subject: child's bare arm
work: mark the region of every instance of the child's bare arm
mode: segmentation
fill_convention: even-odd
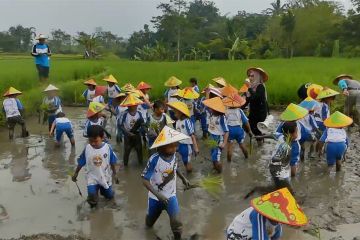
[[[72,181],[76,182],[77,181],[77,177],[79,172],[82,168],[82,166],[78,165],[77,168],[76,168],[74,173],[72,177]]]
[[[226,132],[224,135],[224,140],[222,144],[218,146],[222,149],[224,149],[228,141],[229,133],[230,132]]]
[[[247,122],[244,126],[245,130],[249,135],[251,138],[253,136],[253,132],[252,134],[251,129],[249,123]]]
[[[154,189],[150,183],[150,181],[144,178],[142,179],[143,183],[143,184],[147,190],[154,194],[159,200],[160,201],[164,203],[165,204],[169,203],[168,202],[168,199],[163,195]]]
[[[54,132],[56,126],[55,122],[53,122],[51,127],[50,131],[49,135],[50,134],[51,137]]]
[[[185,186],[188,187],[190,186],[190,183],[184,175],[178,170],[176,170],[176,173],[177,175],[182,181]]]
[[[199,152],[199,150],[196,138],[194,134],[192,134],[191,137],[193,144],[195,153],[198,154]]]

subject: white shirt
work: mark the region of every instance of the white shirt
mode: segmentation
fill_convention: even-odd
[[[324,133],[323,137],[320,139],[323,140],[325,142],[335,142],[333,143],[340,142],[346,142],[347,140],[347,135],[345,129],[339,128],[341,129],[335,128],[327,128]]]
[[[104,98],[104,97],[100,95],[95,97],[92,99],[92,102],[104,103],[103,104],[105,103]]]
[[[6,118],[17,116],[19,116],[21,115],[19,110],[17,102],[15,98],[6,98],[3,102],[3,104],[4,110],[6,114]]]
[[[95,96],[95,90],[96,89],[92,90],[87,89],[86,92],[86,96],[85,97],[87,101],[92,101]]]
[[[55,125],[58,124],[71,123],[71,122],[68,118],[64,117],[60,117],[62,118],[56,118],[55,121]]]
[[[107,89],[108,97],[110,98],[114,98],[118,95],[120,91],[119,92],[119,88],[115,83],[111,88],[108,84]]]
[[[149,106],[148,108],[146,104],[144,105],[145,104],[140,104],[137,109],[141,114],[143,118],[143,119],[147,119],[149,115]]]
[[[168,103],[175,102],[179,100],[175,97],[170,97],[173,95],[176,93],[177,93],[178,89],[168,89],[166,93],[166,97],[168,101]]]
[[[150,181],[150,183],[154,189],[162,194],[167,198],[171,197],[176,196],[176,178],[177,162],[175,154],[173,156],[171,160],[167,161],[161,158],[159,154],[155,153],[149,160],[147,166],[143,172],[142,175],[143,178]],[[149,191],[148,196],[153,199],[158,200],[156,196]]]
[[[183,120],[177,120],[176,123],[176,130],[188,136],[190,136],[194,134],[194,128],[193,124],[190,119],[187,118]],[[180,144],[193,144],[193,142],[191,138],[190,138],[183,140],[179,141]]]
[[[223,136],[228,130],[227,121],[224,115],[217,116],[211,115],[209,117],[209,122],[208,120],[209,125],[208,132],[214,135]]]
[[[241,109],[239,108],[228,108],[226,114],[227,122],[228,126],[241,126],[242,128],[243,123],[243,119],[247,119],[245,115]]]
[[[136,115],[132,115],[127,111],[125,112],[124,112],[121,120],[121,124],[123,124],[124,128],[128,131],[130,131],[131,130],[138,119],[142,118],[142,116],[140,112],[138,111],[134,114]]]

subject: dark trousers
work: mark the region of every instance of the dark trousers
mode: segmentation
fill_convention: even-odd
[[[138,132],[135,136],[131,137],[127,135],[124,136],[124,165],[127,166],[128,164],[130,154],[132,149],[135,148],[139,164],[142,164],[143,161],[142,144],[141,134],[139,133]]]

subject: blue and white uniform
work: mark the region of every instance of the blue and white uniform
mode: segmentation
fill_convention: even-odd
[[[120,87],[116,84],[112,85],[114,86],[109,86],[109,85],[107,86],[108,102],[109,106],[111,106],[114,98],[116,98],[116,97],[121,91]]]
[[[105,101],[103,96],[101,95],[97,96],[92,99],[92,102],[96,102],[100,103],[105,104]]]
[[[69,119],[65,117],[60,117],[62,118],[57,118],[54,120],[56,132],[56,141],[59,142],[61,141],[61,138],[64,132],[68,137],[70,139],[74,138],[73,133],[73,127],[70,120]]]
[[[115,107],[116,119],[116,127],[117,125],[116,132],[117,135],[121,140],[123,135],[121,128],[121,119],[124,113],[128,108],[126,107],[121,107],[120,105]]]
[[[168,124],[167,118],[165,113],[163,113],[160,118],[155,117],[153,114],[150,114],[148,119],[147,120],[147,121],[149,128],[147,135],[148,139],[148,146],[152,146],[159,133],[163,128],[165,125],[169,125]]]
[[[112,190],[112,172],[111,165],[116,164],[117,160],[117,156],[113,151],[110,145],[104,142],[101,147],[97,149],[93,147],[89,144],[87,144],[84,150],[78,159],[78,165],[83,167],[86,166],[86,178],[88,193],[88,195],[96,195],[99,190],[102,195],[110,200],[114,194]]]
[[[213,116],[215,115],[210,115],[208,121],[209,125],[208,126],[208,130],[213,140],[217,142],[218,146],[211,149],[211,158],[213,162],[219,162],[220,160],[222,151],[220,147],[217,147],[224,142],[224,137],[225,133],[229,132],[229,127],[228,129],[227,121],[225,115]]]
[[[302,131],[305,131],[303,125],[297,121],[296,120],[297,125],[297,129],[298,135],[296,139],[291,142],[290,166],[296,166],[298,163],[300,159],[301,147],[300,142],[302,135]],[[283,122],[281,122],[276,130],[275,137],[278,139],[283,134],[281,129],[282,129]]]
[[[178,101],[179,100],[175,97],[172,97],[172,95],[176,94],[178,90],[177,88],[175,89],[170,88],[165,91],[164,96],[168,104],[169,103]],[[173,120],[176,120],[175,114],[173,110],[169,109],[168,111],[170,116]]]
[[[327,128],[324,125],[323,121],[329,117],[330,117],[330,110],[329,106],[325,103],[323,102],[321,102],[317,105],[319,106],[315,108],[315,114],[314,116],[318,126],[321,131],[323,131]]]
[[[95,125],[101,126],[102,127],[106,127],[104,126],[105,124],[105,119],[102,117],[95,119],[87,119],[87,121],[85,123],[84,131],[83,136],[86,137],[88,136],[87,133],[89,127]]]
[[[302,127],[301,128],[301,136],[300,143],[308,142],[313,141],[316,130],[319,129],[319,128],[316,121],[314,116],[312,114],[308,114],[308,115],[301,119],[299,121]]]
[[[33,44],[32,53],[35,57],[35,64],[44,67],[49,67],[50,65],[50,59],[48,55],[46,54],[51,54],[50,48],[49,47],[46,43],[42,44],[43,43],[38,43],[34,45]]]
[[[240,214],[236,216],[232,222],[227,229],[226,233],[227,237],[227,240],[278,240],[282,235],[282,228],[281,224],[277,223],[273,223],[269,220],[257,212],[253,207],[249,207]]]
[[[182,99],[181,101],[186,104],[189,110],[190,114],[190,118],[193,124],[195,124],[196,119],[195,118],[195,100],[191,99]]]
[[[342,160],[348,146],[348,140],[347,135],[345,129],[341,128],[327,128],[324,132],[320,140],[322,142],[326,143],[326,154],[327,164],[330,166],[334,165],[337,161]]]
[[[198,85],[196,85],[193,87],[194,91],[197,91],[195,92],[200,93],[200,89],[199,89]]]
[[[48,120],[49,126],[51,126],[56,117],[56,114],[60,112],[62,112],[61,99],[57,96],[54,97],[50,98],[49,97],[45,97],[43,100],[43,104],[48,107],[47,108],[48,116]]]
[[[157,216],[162,210],[166,210],[169,216],[173,216],[178,214],[180,209],[176,195],[176,180],[177,162],[175,153],[169,160],[165,159],[155,152],[150,158],[145,169],[142,174],[142,177],[150,182],[151,186],[157,191],[166,197],[169,201],[167,206],[160,202],[154,194],[149,191],[148,196],[148,216],[151,218]]]
[[[94,97],[95,97],[95,88],[94,90],[86,89],[83,93],[83,97],[86,99],[87,103],[87,105],[91,104],[89,103],[92,102]]]
[[[203,101],[207,98],[203,97],[196,102],[196,107],[197,119],[200,119],[201,127],[202,131],[204,132],[208,132],[208,121],[207,123],[209,113],[208,109],[203,103]]]
[[[149,111],[150,107],[145,103],[138,105],[138,108],[137,109],[141,114],[143,118],[144,119],[148,119],[149,115]]]
[[[193,152],[193,142],[191,138],[180,141],[178,147],[178,151],[184,164],[186,165],[187,163],[191,161],[191,156]],[[187,118],[183,120],[177,120],[176,123],[176,130],[186,135],[191,137],[195,133],[194,130],[194,126],[192,122],[189,118]]]
[[[145,120],[142,117],[142,115],[138,110],[134,115],[130,114],[128,110],[125,110],[122,116],[120,125],[127,131],[133,130],[132,129],[137,121],[140,119],[141,119]]]
[[[245,132],[243,128],[242,127],[243,125],[248,123],[248,119],[241,108],[228,108],[226,113],[227,123],[229,130],[229,142],[235,140],[239,143],[239,144],[244,142],[245,136]]]
[[[22,104],[21,103],[19,99],[15,98],[6,98],[3,102],[3,111],[5,112],[6,118],[14,117],[18,116],[22,116],[21,115],[20,111],[24,109]]]

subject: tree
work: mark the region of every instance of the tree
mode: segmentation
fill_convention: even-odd
[[[294,51],[293,46],[293,34],[295,27],[295,25],[296,21],[295,16],[291,10],[288,10],[287,12],[282,15],[281,19],[280,24],[282,27],[285,34],[285,38],[287,53],[287,57],[292,58],[293,56]]]
[[[78,32],[78,36],[75,38],[75,42],[76,41],[85,48],[84,58],[96,58],[98,55],[96,49],[99,45],[98,38],[97,38],[95,33],[94,33],[90,35],[84,32]]]
[[[72,39],[70,34],[68,34],[64,31],[60,29],[55,29],[57,30],[52,30],[50,34],[49,45],[51,45],[52,50],[56,52],[62,53],[66,53],[70,52],[71,48],[71,43],[72,45],[71,39]]]
[[[10,27],[8,31],[9,35],[14,39],[14,47],[16,52],[23,52],[28,51],[31,45],[32,41],[36,34],[35,31],[37,30],[33,27],[23,27],[22,25],[18,25],[16,26]]]
[[[265,11],[265,15],[266,14],[274,16],[278,16],[282,14],[286,9],[288,6],[287,4],[283,4],[282,5],[281,0],[277,0],[269,5],[271,5],[271,8],[267,8]]]

